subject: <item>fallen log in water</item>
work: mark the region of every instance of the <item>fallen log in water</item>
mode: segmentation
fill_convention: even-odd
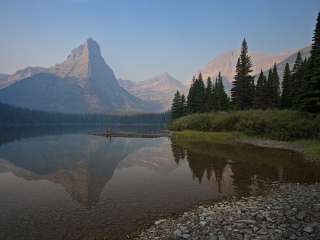
[[[90,135],[93,135],[106,137],[110,138],[114,137],[118,137],[135,138],[155,138],[164,137],[168,137],[170,136],[170,132],[168,131],[162,131],[164,132],[150,133],[146,133],[128,132],[121,132],[95,133],[90,133]]]

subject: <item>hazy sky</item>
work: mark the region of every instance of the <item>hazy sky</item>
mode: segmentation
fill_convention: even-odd
[[[48,66],[63,61],[72,48],[76,47],[88,37],[92,37],[100,44],[105,60],[114,70],[117,77],[139,81],[166,71],[182,81],[189,80],[192,74],[216,55],[221,52],[239,47],[243,37],[247,39],[249,48],[255,51],[272,52],[280,51],[290,48],[300,48],[311,42],[312,35],[317,14],[320,9],[320,0],[173,0],[0,0],[0,72],[9,73],[27,66]]]

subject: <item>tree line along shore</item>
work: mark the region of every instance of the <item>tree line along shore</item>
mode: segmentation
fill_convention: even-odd
[[[320,145],[320,39],[320,13],[318,14],[314,32],[310,57],[303,60],[299,52],[292,70],[287,63],[286,65],[281,86],[276,64],[270,69],[267,77],[262,71],[255,82],[255,76],[251,75],[253,62],[248,53],[248,46],[245,39],[242,43],[241,52],[236,65],[236,73],[232,83],[231,96],[227,95],[223,85],[221,74],[219,74],[214,83],[208,77],[206,85],[200,73],[193,81],[187,97],[177,91],[174,97],[172,105],[172,120],[168,128],[173,131],[192,130],[216,132],[240,132],[248,135],[279,140],[291,141],[305,139],[312,141],[312,145]]]
[[[257,109],[276,109],[293,110],[317,114],[320,113],[320,13],[319,13],[314,33],[310,57],[303,60],[299,51],[292,69],[286,64],[281,87],[276,63],[269,71],[268,76],[265,76],[262,70],[256,82],[255,76],[251,75],[254,60],[248,54],[248,46],[245,38],[242,43],[241,52],[236,65],[236,73],[232,82],[231,97],[228,97],[224,88],[221,74],[219,74],[214,82],[209,76],[205,85],[201,72],[197,77],[193,77],[192,84],[186,97],[178,91],[175,93],[171,108],[173,120],[189,114],[219,111],[227,111]]]

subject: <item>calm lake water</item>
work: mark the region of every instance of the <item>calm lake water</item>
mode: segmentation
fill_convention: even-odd
[[[181,211],[200,201],[215,200],[234,195],[249,195],[262,188],[262,182],[271,182],[275,181],[288,182],[311,183],[318,182],[320,175],[320,167],[304,161],[301,155],[288,151],[267,149],[244,145],[208,144],[204,143],[190,144],[176,142],[166,138],[147,139],[123,138],[107,139],[103,137],[88,135],[88,132],[99,131],[99,127],[71,128],[51,127],[49,132],[45,127],[33,129],[2,129],[0,136],[0,240],[21,239],[25,240],[96,239],[124,239],[126,234],[137,229],[144,224],[167,215]],[[137,131],[154,131],[154,127],[142,127],[133,129]],[[133,130],[128,128],[123,130]]]

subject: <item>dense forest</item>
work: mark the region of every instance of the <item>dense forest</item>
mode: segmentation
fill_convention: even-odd
[[[169,121],[170,113],[153,113],[145,114],[123,115],[115,115],[93,114],[75,114],[53,113],[49,112],[37,111],[15,107],[7,104],[0,103],[0,126],[9,125],[16,125],[39,124],[107,124],[165,124]]]
[[[189,114],[218,111],[239,110],[260,109],[264,110],[269,109],[283,109],[314,113],[320,113],[320,12],[319,14],[314,32],[311,55],[308,59],[302,59],[301,55],[299,52],[292,70],[287,63],[281,86],[276,64],[269,70],[268,76],[265,76],[262,70],[256,82],[255,76],[251,75],[253,63],[252,57],[248,55],[248,46],[246,40],[242,41],[241,52],[236,65],[236,73],[232,84],[231,97],[229,98],[224,89],[221,74],[217,77],[214,84],[209,77],[205,85],[201,73],[193,79],[187,98],[178,91],[175,93],[171,109],[173,120]]]

